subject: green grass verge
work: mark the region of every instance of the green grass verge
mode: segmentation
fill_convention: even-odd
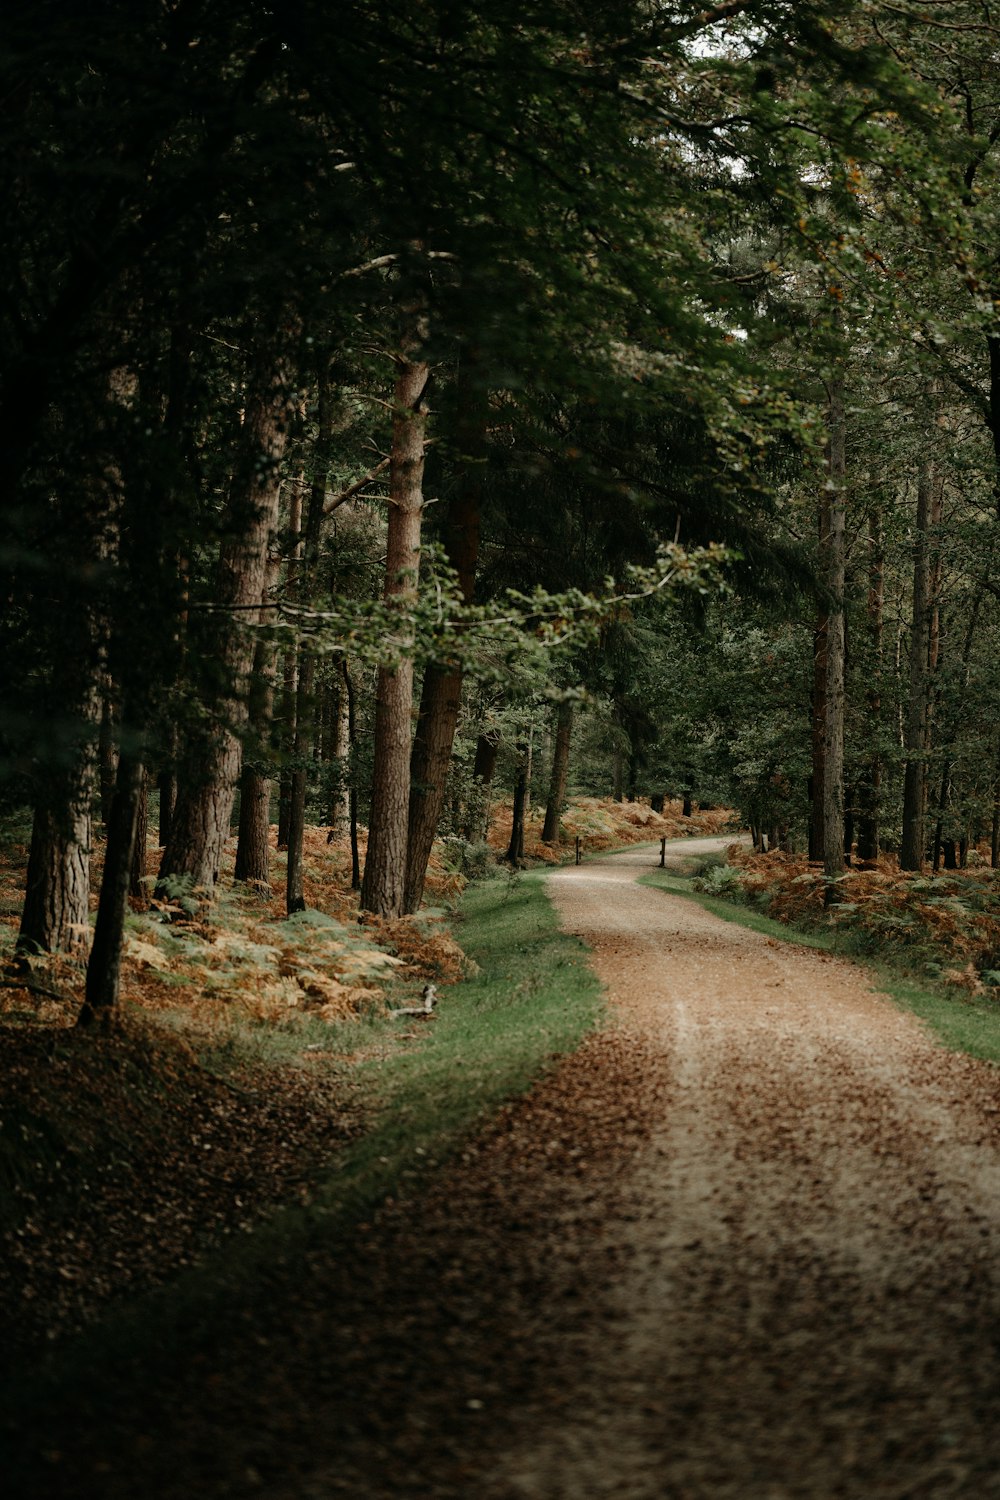
[[[869,969],[879,990],[924,1021],[947,1047],[989,1062],[1000,1062],[1000,1004],[990,998],[965,995],[946,988],[935,989],[919,983],[883,957],[876,958],[853,949],[847,933],[817,933],[772,919],[750,908],[693,891],[689,879],[659,870],[641,877],[639,882],[688,898],[716,916],[785,942],[838,954]]]
[[[155,1369],[180,1367],[196,1350],[211,1346],[225,1325],[253,1314],[254,1299],[269,1300],[275,1279],[292,1273],[308,1246],[344,1237],[390,1195],[413,1188],[508,1100],[524,1093],[558,1056],[577,1046],[603,1013],[602,987],[588,966],[584,944],[560,930],[540,874],[471,887],[462,901],[460,941],[480,970],[478,976],[443,991],[433,1021],[386,1020],[379,1054],[359,1066],[358,1085],[374,1121],[363,1137],[334,1160],[311,1205],[285,1208],[172,1283],[115,1308],[82,1335],[52,1350],[40,1370],[24,1372],[0,1394],[5,1425],[14,1428],[40,1409],[71,1405],[75,1390],[113,1406],[117,1371],[126,1370],[130,1382]],[[386,1035],[391,1031],[414,1033],[409,1039]]]
[[[419,1046],[370,1064],[385,1105],[381,1123],[353,1153],[354,1165],[369,1156],[405,1164],[416,1149],[432,1161],[502,1102],[523,1092],[554,1057],[575,1047],[595,1023],[603,1008],[600,985],[588,966],[584,944],[560,930],[540,873],[471,888],[463,899],[458,937],[465,952],[480,967],[478,977],[443,991],[435,1020],[430,1026],[417,1020],[411,1029],[424,1033]]]

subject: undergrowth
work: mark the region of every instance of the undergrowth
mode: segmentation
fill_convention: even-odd
[[[140,1379],[207,1346],[227,1320],[253,1318],[257,1299],[270,1297],[275,1277],[293,1274],[311,1245],[339,1243],[390,1194],[416,1190],[426,1171],[445,1160],[504,1101],[524,1091],[555,1058],[576,1046],[602,1012],[601,994],[580,941],[561,932],[540,878],[529,874],[467,891],[460,910],[462,944],[478,966],[477,974],[443,991],[433,1018],[423,1020],[381,1014],[328,1028],[323,1045],[351,1061],[351,1088],[365,1100],[365,1129],[328,1161],[308,1200],[284,1207],[166,1284],[105,1312],[101,1320],[76,1337],[56,1343],[30,1379],[23,1374],[2,1397],[8,1420],[15,1425],[43,1402],[71,1402],[80,1390],[113,1403],[116,1378]],[[235,1060],[208,1056],[227,1070]],[[238,1055],[240,1035],[229,1041]]]
[[[1000,873],[981,866],[935,874],[904,873],[884,858],[875,869],[849,869],[836,884],[836,903],[825,907],[826,882],[823,873],[804,859],[776,852],[760,856],[736,845],[729,850],[729,863],[696,877],[693,885],[704,893],[734,899],[802,930],[841,933],[848,951],[892,963],[920,978],[959,987],[975,995],[1000,986]]]

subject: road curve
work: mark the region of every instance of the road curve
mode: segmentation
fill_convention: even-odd
[[[762,1500],[944,1500],[1000,1496],[1000,1098],[996,1069],[945,1051],[846,962],[762,937],[634,880],[658,861],[655,845],[552,873],[549,886],[567,929],[583,936],[611,996],[611,1022],[506,1109],[433,1178],[389,1201],[347,1242],[319,1236],[300,1261],[275,1263],[263,1289],[234,1284],[231,1327],[149,1387],[99,1388],[54,1452],[44,1422],[39,1477],[14,1500],[304,1500]]]
[[[634,881],[656,858],[645,848],[553,874],[549,887],[566,928],[586,940],[624,1028],[650,1042],[655,1121],[609,1233],[622,1239],[621,1274],[610,1292],[608,1314],[593,1348],[579,1351],[579,1421],[525,1412],[492,1494],[547,1499],[575,1495],[765,1497],[1000,1495],[1000,1161],[997,1072],[935,1045],[918,1022],[872,991],[863,970],[823,954],[770,940]]]

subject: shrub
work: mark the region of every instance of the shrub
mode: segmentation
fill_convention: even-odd
[[[746,891],[740,871],[728,865],[714,864],[692,879],[692,887],[701,893],[735,901],[743,901],[746,895]]]

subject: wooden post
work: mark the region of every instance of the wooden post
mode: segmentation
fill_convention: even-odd
[[[575,863],[578,867],[582,861],[582,841],[580,836],[576,836],[575,843]]]
[[[660,845],[660,859],[659,864],[660,868],[665,868],[666,837],[665,836],[661,838]]]

